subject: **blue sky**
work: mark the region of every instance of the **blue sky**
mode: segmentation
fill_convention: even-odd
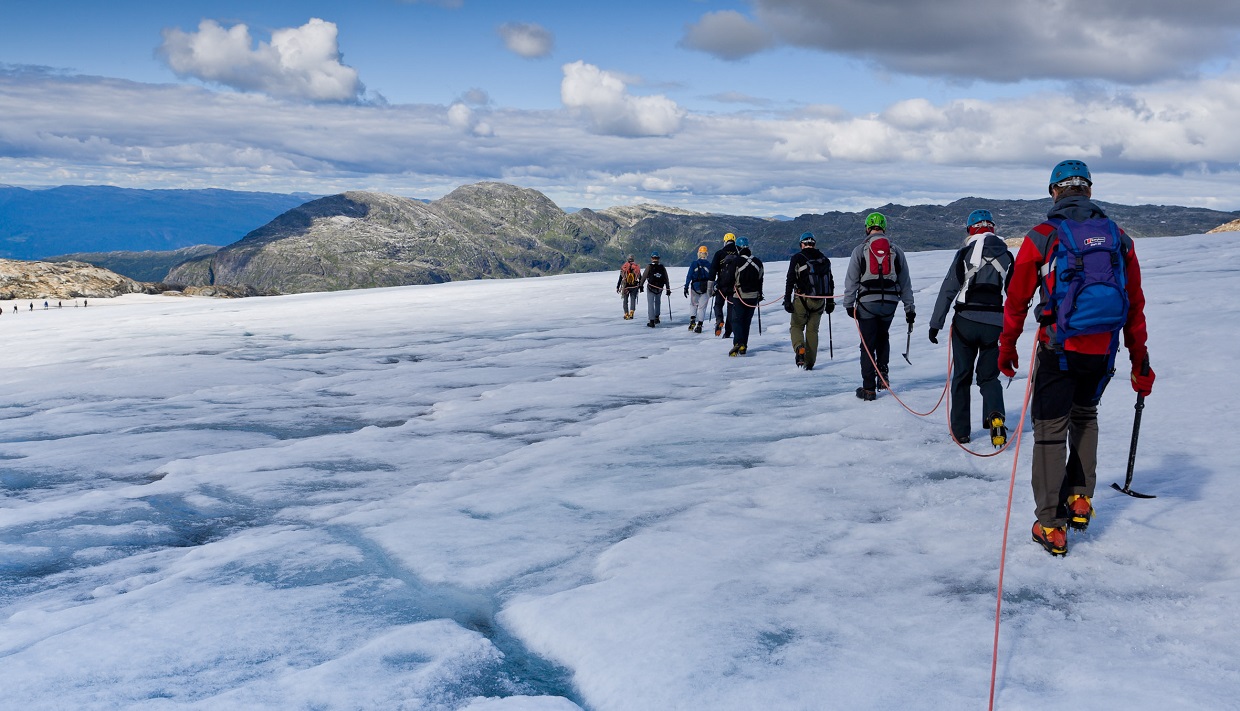
[[[967,196],[1040,198],[1050,166],[1065,157],[1084,158],[1099,175],[1098,197],[1112,201],[1192,204],[1240,210],[1240,68],[1235,61],[1240,31],[1240,9],[1222,0],[1202,0],[1191,7],[1143,7],[1121,0],[1076,4],[1016,0],[1001,5],[975,0],[865,2],[861,0],[642,1],[625,3],[359,0],[353,3],[192,1],[87,3],[57,0],[6,7],[0,35],[0,184],[106,183],[134,187],[207,187],[324,193],[369,188],[418,197],[436,197],[465,182],[502,180],[542,190],[562,205],[596,207],[650,201],[709,211],[796,214],[900,202],[943,202]]]

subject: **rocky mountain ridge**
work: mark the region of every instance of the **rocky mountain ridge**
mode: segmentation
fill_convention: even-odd
[[[716,250],[725,231],[749,237],[758,257],[780,261],[795,251],[800,233],[814,232],[821,250],[834,257],[847,256],[862,237],[865,212],[806,214],[787,221],[742,216],[707,214],[653,204],[564,212],[542,193],[504,183],[486,182],[461,187],[443,198],[429,203],[380,193],[349,192],[312,201],[291,210],[216,253],[187,261],[169,272],[166,282],[201,286],[224,285],[285,293],[434,283],[466,279],[517,277],[613,269],[629,252],[644,260],[653,251],[660,251],[666,265],[685,265],[694,258],[698,244]],[[1001,236],[1016,238],[1045,218],[1050,199],[1027,201],[965,198],[946,205],[886,205],[874,208],[888,217],[891,239],[908,251],[952,248],[962,244],[964,217],[973,209],[989,209],[996,216]],[[1172,206],[1127,206],[1099,203],[1134,237],[1200,233],[1240,217],[1238,213]]]

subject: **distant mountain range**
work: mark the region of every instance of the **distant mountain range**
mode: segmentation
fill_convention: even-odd
[[[138,190],[104,186],[66,186],[37,190],[0,186],[0,258],[41,259],[54,255],[119,251],[172,250],[203,244],[222,246],[239,240],[243,235],[314,196],[209,189],[205,190]]]
[[[659,251],[665,264],[686,266],[700,244],[717,250],[726,231],[749,237],[757,255],[767,260],[783,260],[796,250],[800,233],[814,232],[820,248],[833,258],[847,255],[863,236],[864,215],[876,209],[887,216],[893,241],[910,251],[956,247],[964,241],[963,219],[972,209],[988,209],[996,216],[1001,236],[1018,237],[1043,219],[1051,201],[965,198],[946,205],[883,205],[870,210],[768,218],[699,213],[672,207],[646,205],[566,212],[538,191],[490,182],[463,186],[443,198],[430,202],[371,192],[348,192],[302,203],[305,196],[223,191],[137,191],[112,188],[0,189],[0,216],[23,215],[25,222],[0,222],[0,245],[46,255],[47,248],[33,249],[38,240],[20,235],[49,234],[59,229],[74,239],[57,239],[56,244],[106,242],[116,248],[81,249],[54,259],[89,262],[141,281],[191,286],[234,287],[250,293],[288,293],[614,269],[630,252],[644,263],[652,251]],[[1100,203],[1132,236],[1151,237],[1201,233],[1240,218],[1240,213],[1174,206],[1128,206]],[[216,237],[179,244],[197,234],[206,229]],[[14,228],[19,224],[39,224],[40,230]],[[170,249],[154,249],[162,239]],[[73,215],[84,216],[75,226]]]

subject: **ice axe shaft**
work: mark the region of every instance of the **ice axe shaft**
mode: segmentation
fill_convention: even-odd
[[[1125,481],[1123,488],[1116,483],[1112,483],[1112,488],[1134,498],[1147,499],[1156,498],[1155,495],[1144,494],[1131,490],[1130,486],[1133,478],[1142,412],[1144,408],[1144,395],[1138,394],[1135,410],[1134,421]],[[1149,366],[1143,364],[1143,369]]]
[[[902,355],[905,360],[911,365],[911,361],[909,357],[911,350],[911,336],[913,329],[913,325],[910,321],[908,325],[908,332],[906,342],[906,351]]]
[[[831,317],[831,313],[828,311],[829,337],[829,346],[830,358],[833,359],[833,333]]]

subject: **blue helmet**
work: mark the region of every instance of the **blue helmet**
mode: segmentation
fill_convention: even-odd
[[[1057,164],[1052,171],[1049,184],[1054,185],[1071,178],[1083,178],[1088,185],[1092,185],[1092,179],[1088,167],[1084,162],[1077,160],[1065,160]]]
[[[966,222],[966,228],[972,227],[981,222],[988,222],[993,225],[995,222],[989,210],[979,209],[970,213]]]
[[[736,246],[739,248],[744,248],[749,246],[749,241],[747,237],[742,236],[736,239]]]
[[[807,232],[803,233],[800,237],[800,244],[803,246],[807,246],[812,247],[816,245],[816,240],[812,232]]]
[[[659,258],[659,252],[655,251],[651,253],[650,258],[653,260],[658,260]]]

